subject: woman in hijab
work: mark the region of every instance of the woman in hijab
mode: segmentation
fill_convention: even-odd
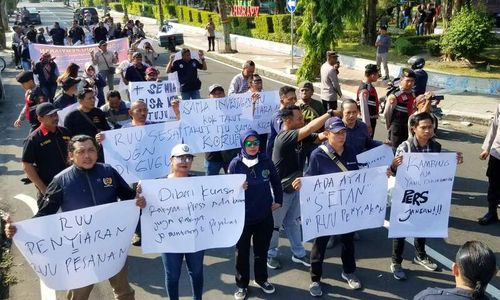
[[[273,285],[268,282],[267,263],[267,253],[274,226],[272,211],[281,207],[282,203],[283,193],[280,179],[273,163],[264,153],[259,153],[259,134],[253,130],[248,130],[242,135],[241,146],[241,153],[232,160],[228,169],[231,174],[247,174],[248,187],[245,191],[245,223],[242,234],[236,245],[236,273],[235,277],[238,288],[234,295],[236,299],[246,299],[250,277],[249,257],[251,240],[253,241],[255,284],[267,294],[274,293],[275,289]]]
[[[85,79],[94,84],[91,84],[94,89],[96,95],[98,100],[96,107],[100,107],[105,104],[104,86],[105,87],[106,86],[106,82],[104,78],[97,72],[96,68],[91,62],[87,62],[86,64],[85,62],[85,67],[83,77]]]

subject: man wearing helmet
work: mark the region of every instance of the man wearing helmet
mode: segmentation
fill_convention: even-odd
[[[426,71],[422,69],[425,65],[425,59],[421,57],[417,56],[413,56],[408,60],[408,64],[412,67],[411,68],[414,72],[416,77],[415,82],[413,89],[414,94],[417,96],[424,94],[426,90],[426,87],[428,79],[428,75]]]

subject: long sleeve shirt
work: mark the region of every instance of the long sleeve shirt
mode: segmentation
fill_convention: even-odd
[[[228,94],[236,94],[243,93],[247,92],[249,88],[249,84],[248,79],[244,78],[243,74],[240,73],[233,77],[233,78],[230,83],[228,91]]]
[[[494,117],[492,121],[489,129],[482,146],[482,149],[488,151],[494,158],[500,159],[500,132],[498,129],[500,122],[500,104],[498,104]]]
[[[321,99],[327,101],[336,101],[342,94],[337,74],[337,70],[326,61],[321,67]]]

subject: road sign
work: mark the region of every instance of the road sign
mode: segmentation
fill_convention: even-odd
[[[287,0],[287,9],[290,13],[294,13],[296,9],[296,2],[298,1],[294,0]]]

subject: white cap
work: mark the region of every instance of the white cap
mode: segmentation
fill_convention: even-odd
[[[170,157],[175,157],[185,155],[190,155],[194,156],[190,148],[187,144],[177,144],[172,148]]]

